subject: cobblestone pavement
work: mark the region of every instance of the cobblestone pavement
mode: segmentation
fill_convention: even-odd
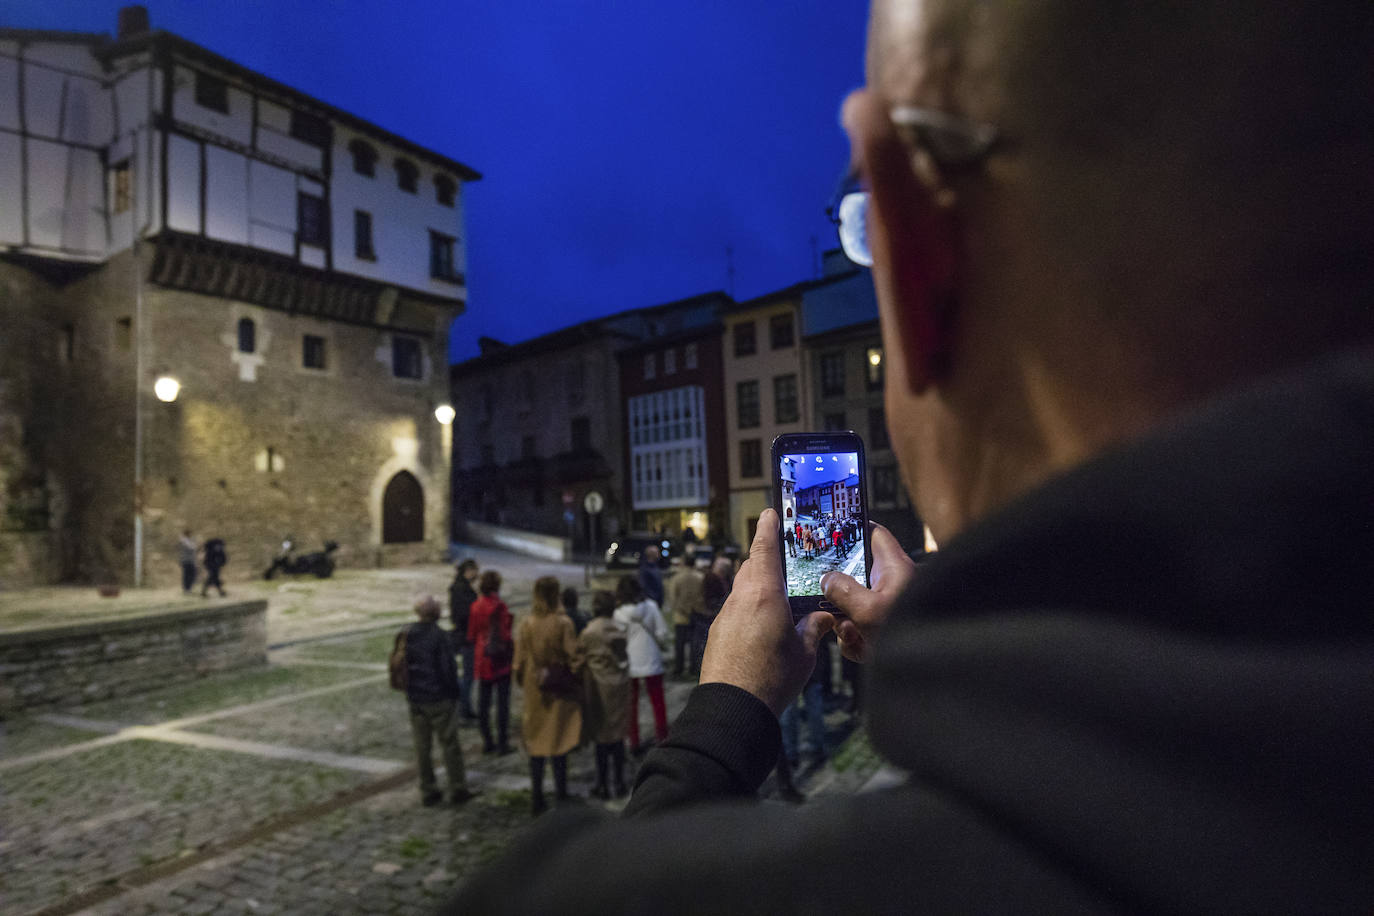
[[[317,621],[294,629],[300,636],[274,651],[269,665],[136,696],[0,721],[0,912],[177,913],[425,913],[475,866],[503,848],[531,821],[527,763],[523,754],[484,757],[475,727],[460,730],[470,784],[483,793],[460,809],[420,806],[403,698],[386,685],[385,664],[395,626],[373,620],[360,632],[329,634],[329,624]],[[827,716],[835,751],[826,767],[803,771],[798,784],[810,794],[852,793],[872,778],[880,763],[859,734],[846,738],[847,716],[836,710]],[[570,790],[584,799],[593,781],[593,755],[586,748],[570,755]],[[693,683],[669,678],[666,691],[670,716],[682,708]],[[542,564],[503,563],[526,588]],[[519,735],[519,690],[514,691],[512,733]],[[640,726],[651,735],[651,716],[644,702]],[[322,608],[345,604],[342,588]]]
[[[820,578],[828,571],[841,570],[862,580],[863,549],[861,540],[843,558],[836,558],[834,550],[829,549],[809,559],[800,550],[797,557],[787,556],[786,571],[789,595],[821,595]]]

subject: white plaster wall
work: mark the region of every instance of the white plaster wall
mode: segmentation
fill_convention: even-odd
[[[413,155],[405,153],[370,136],[335,125],[331,195],[334,269],[451,298],[465,297],[465,286],[433,280],[429,275],[430,229],[457,239],[455,246],[455,267],[461,274],[466,268],[461,216],[462,187],[457,175],[450,175],[458,185],[455,208],[438,204],[435,185],[436,167]],[[363,210],[372,214],[375,262],[355,258],[354,210]],[[372,145],[378,152],[375,178],[355,173],[348,144],[358,137]],[[402,154],[419,168],[416,194],[400,190],[393,162]]]
[[[269,127],[260,124],[257,136],[257,149],[286,160],[294,164],[320,171],[323,167],[323,150]]]
[[[0,57],[0,128],[18,130],[20,126],[18,99],[18,62],[10,57]]]
[[[62,243],[64,211],[62,195],[67,167],[67,146],[51,141],[28,139],[27,144],[28,176],[27,194],[29,211],[29,240],[31,244],[54,248],[60,247]]]
[[[250,217],[249,233],[250,243],[258,247],[289,255],[294,253],[296,221],[295,175],[290,171],[258,161],[249,163],[249,182]]]
[[[248,199],[248,158],[241,154],[211,145],[206,147],[206,170],[207,174],[206,193],[206,232],[209,237],[239,244],[249,244]]]
[[[168,192],[169,196],[168,219],[169,227],[175,230],[196,233],[200,232],[200,147],[198,143],[172,134],[168,139],[167,153],[169,174]]]
[[[104,169],[98,152],[74,147],[63,147],[64,188],[63,197],[67,204],[62,210],[62,246],[71,251],[96,257],[103,256],[106,250],[104,184]]]
[[[19,245],[23,243],[22,202],[23,185],[21,178],[21,138],[13,134],[0,133],[0,244]]]

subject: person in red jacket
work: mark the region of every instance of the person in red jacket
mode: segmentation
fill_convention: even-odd
[[[486,753],[508,754],[512,750],[508,743],[509,711],[513,652],[512,616],[499,595],[502,580],[499,572],[488,570],[481,574],[479,581],[479,595],[470,608],[468,624],[468,639],[474,645],[475,673],[478,684],[478,719]],[[490,725],[490,715],[493,690],[496,698],[497,720],[496,724],[497,742],[493,743]]]

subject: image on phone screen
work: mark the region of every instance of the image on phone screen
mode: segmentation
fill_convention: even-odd
[[[862,463],[858,452],[784,454],[778,455],[779,511],[782,534],[787,592],[789,597],[821,596],[820,578],[828,571],[838,570],[866,583],[865,564],[863,487],[860,475]]]

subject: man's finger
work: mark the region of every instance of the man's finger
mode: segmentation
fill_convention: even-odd
[[[837,622],[835,630],[842,654],[851,661],[858,662],[864,661],[866,646],[866,641],[858,627],[853,621],[845,619]]]
[[[875,570],[886,568],[890,565],[907,562],[909,558],[897,540],[886,527],[875,522],[869,522],[869,540]]]
[[[815,611],[803,618],[797,625],[797,630],[809,655],[814,656],[821,639],[835,627],[836,620],[833,615],[825,611]]]
[[[821,584],[824,597],[851,618],[862,621],[871,616],[878,599],[875,594],[852,577],[842,572],[831,571],[822,576]]]

